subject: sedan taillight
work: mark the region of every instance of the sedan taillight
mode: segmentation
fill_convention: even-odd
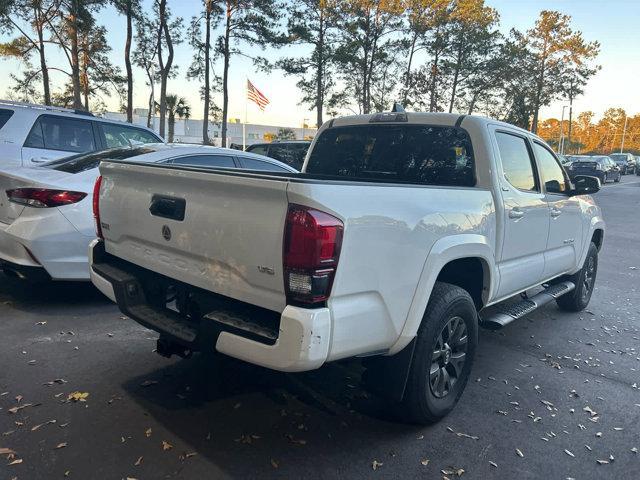
[[[28,206],[38,208],[46,208],[57,207],[77,203],[86,197],[87,193],[81,192],[61,190],[34,188],[19,188],[6,191],[9,201]]]
[[[327,300],[330,294],[332,285],[340,254],[343,232],[343,222],[329,214],[307,207],[293,204],[289,206],[286,220],[283,259],[285,289],[288,303],[301,303],[309,305],[318,304]]]

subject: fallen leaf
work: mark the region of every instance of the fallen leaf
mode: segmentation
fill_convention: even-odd
[[[23,460],[21,459],[16,459],[7,464],[7,466],[10,466],[19,464],[23,463]]]
[[[598,415],[591,407],[587,406],[586,405],[583,409],[583,411],[587,412],[593,417],[597,415]]]
[[[32,430],[30,431],[35,431],[46,425],[51,424],[55,424],[56,422],[55,418],[44,423],[36,425],[30,429]]]
[[[596,462],[600,465],[610,464],[609,463],[609,461],[607,460],[596,460]]]
[[[516,448],[515,450],[516,454],[522,458],[524,457],[524,455],[520,449]]]
[[[494,467],[497,468],[498,466],[495,462],[491,461],[489,461],[489,464]]]
[[[33,406],[37,406],[39,404],[33,404],[30,403],[26,404],[10,408],[8,411],[9,412],[13,414],[14,414],[23,409]]]
[[[158,381],[156,380],[146,380],[140,384],[142,387],[146,387],[158,384]]]
[[[460,477],[465,473],[465,470],[461,468],[454,467],[450,467],[447,469],[440,470],[443,475],[454,475]]]
[[[149,438],[152,434],[152,429],[150,428],[148,428],[145,432],[146,437]]]
[[[270,462],[273,468],[276,469],[279,467],[279,463],[273,459],[271,459]]]
[[[142,464],[143,460],[143,456],[140,456],[136,461],[134,464],[134,466],[140,466]]]
[[[173,445],[163,440],[162,443],[162,449],[165,451],[169,450],[173,448]]]
[[[377,460],[373,460],[372,464],[372,468],[374,471],[378,469],[379,468],[384,465],[382,462],[378,462]]]
[[[86,392],[74,391],[76,392],[73,392],[68,395],[68,399],[69,401],[78,402],[85,402],[89,395],[89,394],[90,393]]]
[[[571,457],[575,457],[575,455],[570,451],[566,449],[565,448],[564,452]]]
[[[11,449],[2,447],[1,449],[0,447],[0,455],[4,455],[15,454],[15,453],[16,452]]]
[[[61,442],[63,443],[59,443],[56,447],[53,448],[56,449],[61,449],[67,447],[68,444],[65,442]]]
[[[430,460],[425,458],[424,460],[423,458],[420,462],[423,466],[427,466],[429,464]]]
[[[47,324],[47,321],[42,321],[35,323],[36,326],[43,325]]]

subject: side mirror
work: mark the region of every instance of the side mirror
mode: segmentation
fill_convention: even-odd
[[[596,177],[583,175],[578,175],[574,177],[574,187],[571,192],[571,195],[583,195],[592,194],[598,192],[601,188],[601,184],[600,180]]]

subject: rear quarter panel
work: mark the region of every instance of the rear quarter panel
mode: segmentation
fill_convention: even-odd
[[[409,185],[405,186],[363,183],[307,183],[292,181],[288,187],[288,202],[309,205],[341,218],[345,226],[341,255],[329,304],[333,321],[332,341],[328,361],[357,355],[385,351],[397,342],[402,333],[423,276],[427,259],[435,244],[445,238],[458,238],[467,243],[470,235],[478,242],[486,246],[488,253],[492,255],[495,242],[495,209],[491,192],[481,188],[444,188]],[[454,254],[465,256],[465,249]]]

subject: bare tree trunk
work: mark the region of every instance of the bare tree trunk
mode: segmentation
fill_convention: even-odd
[[[159,15],[160,19],[159,26],[160,30],[158,38],[158,54],[161,80],[160,91],[160,106],[159,119],[160,123],[159,130],[160,136],[164,137],[165,130],[166,110],[166,100],[167,84],[170,71],[173,60],[174,52],[172,41],[166,15],[166,4],[167,0],[160,0],[159,7]],[[162,62],[162,43],[163,33],[168,51],[166,63]]]
[[[133,15],[132,8],[132,0],[127,0],[126,7],[126,15],[127,25],[125,49],[125,63],[127,78],[127,103],[126,108],[127,122],[132,123],[133,121],[133,82],[132,69],[130,57],[132,38],[132,19]]]
[[[454,75],[451,94],[449,109],[449,113],[452,113],[455,101],[458,83],[460,69],[460,65],[462,61],[462,42],[459,38],[459,45],[456,60],[455,70]]]
[[[89,80],[88,71],[89,63],[88,40],[87,35],[89,34],[84,34],[81,40],[82,48],[82,58],[80,78],[80,82],[82,90],[83,99],[84,105],[85,110],[89,111]]]
[[[205,8],[205,43],[204,62],[205,66],[204,79],[204,105],[202,133],[203,137],[203,144],[208,145],[210,142],[208,132],[210,101],[210,46],[211,24],[211,10],[213,5],[212,0],[207,0]]]
[[[227,146],[227,130],[228,108],[228,77],[230,54],[230,26],[232,12],[230,2],[227,1],[226,21],[223,51],[224,62],[223,71],[223,103],[222,116],[221,139],[223,148]]]
[[[43,88],[43,97],[45,105],[51,105],[50,82],[48,69],[46,61],[44,37],[44,20],[42,17],[42,12],[39,6],[34,6],[33,11],[36,24],[36,28],[38,37],[40,68],[42,74]]]
[[[152,128],[152,117],[155,103],[154,94],[154,87],[152,82],[151,86],[151,90],[149,98],[148,110],[147,119],[147,128]]]
[[[320,128],[323,122],[324,86],[323,77],[324,79],[324,12],[320,6],[319,26],[318,51],[317,78],[316,76],[316,116],[317,114],[316,124],[317,128]]]
[[[415,47],[418,35],[416,31],[413,36],[410,51],[407,67],[406,74],[405,85],[405,89],[403,99],[403,103],[406,103],[408,97],[410,85],[411,69],[413,58],[415,51]]]
[[[71,45],[71,64],[72,70],[71,74],[73,93],[73,108],[78,109],[82,109],[83,107],[81,97],[80,73],[78,40],[78,14],[80,6],[79,5],[80,0],[72,0],[68,19],[68,34]]]
[[[171,143],[174,141],[175,121],[175,115],[173,112],[169,112],[168,117],[168,142]]]

